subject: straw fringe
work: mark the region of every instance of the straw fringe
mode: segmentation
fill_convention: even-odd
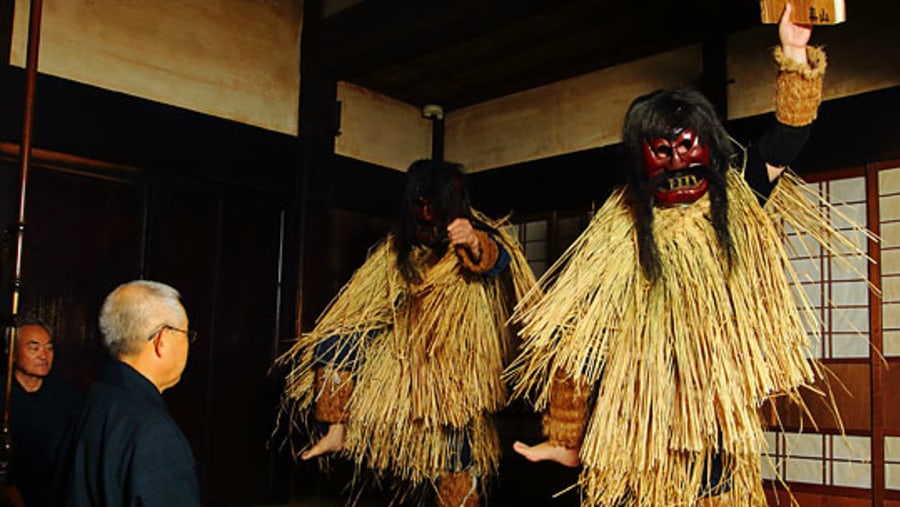
[[[722,452],[732,481],[732,500],[735,505],[764,505],[759,461],[765,445],[757,408],[769,395],[782,394],[803,407],[798,388],[811,384],[821,374],[817,364],[807,359],[810,344],[801,315],[814,319],[807,300],[796,301],[788,281],[797,281],[783,245],[781,223],[772,221],[737,171],[728,171],[729,227],[736,253],[730,272],[710,224],[708,197],[690,206],[656,210],[653,232],[662,263],[662,278],[655,284],[648,283],[639,270],[633,221],[620,190],[596,214],[588,228],[539,283],[547,297],[516,311],[513,320],[521,323],[526,340],[521,353],[506,374],[514,383],[514,395],[531,397],[540,411],[547,408],[552,379],[561,374],[598,386],[581,452],[584,505],[694,505],[705,481],[704,464]],[[815,231],[815,240],[859,254],[830,224],[827,217],[799,200],[795,177],[784,178],[773,196],[772,210],[795,227]]]
[[[866,241],[879,242],[880,238],[862,225],[855,223],[853,219],[812,189],[797,175],[788,169],[782,175],[765,208],[775,224],[782,227],[781,233],[798,232],[804,235],[799,237],[803,250],[792,250],[788,253],[794,257],[804,257],[812,255],[815,248],[821,247],[845,269],[868,282],[868,275],[863,262],[861,270],[859,263],[854,263],[853,260],[863,258],[868,263],[875,263],[859,245]],[[869,282],[869,289],[877,292],[878,288]]]
[[[336,335],[343,337],[339,346],[355,349],[358,364],[338,358],[323,366],[329,370],[351,370],[355,387],[347,405],[347,432],[343,454],[360,466],[387,473],[414,484],[435,480],[439,473],[457,468],[463,442],[468,440],[474,467],[485,472],[495,472],[499,462],[499,439],[489,417],[506,404],[506,387],[501,376],[512,352],[513,334],[506,322],[518,298],[530,290],[535,281],[515,239],[503,232],[504,222],[492,222],[476,212],[476,217],[500,231],[494,237],[511,255],[510,275],[487,279],[469,272],[451,248],[439,259],[424,247],[413,251],[413,264],[419,267],[420,282],[408,284],[397,270],[393,235],[380,245],[330,304],[310,333],[304,334],[278,362],[291,367],[281,409],[295,419],[304,419],[318,396],[313,384],[316,346]]]

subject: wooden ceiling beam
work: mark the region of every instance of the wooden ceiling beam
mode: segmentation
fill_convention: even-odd
[[[516,92],[710,39],[710,34],[726,34],[758,24],[758,6],[750,2],[745,5],[709,0],[686,0],[674,6],[668,0],[643,0],[639,2],[600,2],[593,0],[462,0],[451,2],[367,1],[322,21],[324,62],[335,76],[419,107],[430,102],[442,105],[447,111]]]

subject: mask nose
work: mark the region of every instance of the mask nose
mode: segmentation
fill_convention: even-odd
[[[414,203],[414,211],[417,218],[421,221],[426,222],[430,222],[434,220],[434,215],[431,204],[428,199],[424,198],[419,198]]]
[[[420,215],[422,219],[426,221],[432,221],[434,217],[430,204],[426,204],[421,207]]]
[[[673,150],[672,153],[671,159],[667,165],[667,169],[671,171],[679,171],[687,168],[688,165],[681,153],[677,150]]]

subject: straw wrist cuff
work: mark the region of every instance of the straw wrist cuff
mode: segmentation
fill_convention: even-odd
[[[779,70],[776,80],[776,117],[779,122],[789,126],[798,127],[810,124],[816,118],[819,105],[822,99],[823,79],[827,65],[825,53],[821,48],[813,47],[807,47],[807,64],[803,64],[787,57],[780,46],[775,49],[774,56],[779,66]]]
[[[480,503],[480,494],[478,477],[469,471],[462,471],[464,472],[446,473],[441,474],[438,480],[438,490],[437,507],[478,507]]]
[[[315,373],[317,400],[316,399],[315,418],[319,421],[329,423],[342,423],[347,421],[347,413],[346,409],[354,384],[350,371],[336,370],[324,368],[318,368]]]
[[[474,232],[478,239],[481,255],[478,262],[474,262],[469,251],[464,248],[457,248],[460,259],[464,267],[469,271],[476,274],[481,274],[485,273],[494,267],[499,256],[499,248],[496,242],[484,232],[476,229]]]
[[[550,395],[550,407],[543,417],[543,428],[544,434],[552,445],[573,449],[580,447],[583,437],[587,417],[588,401],[590,389],[587,383],[580,379],[576,379],[557,373],[554,377]]]

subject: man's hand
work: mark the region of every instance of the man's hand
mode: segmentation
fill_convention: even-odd
[[[513,449],[530,461],[534,462],[545,461],[553,461],[568,467],[575,467],[580,466],[579,449],[571,449],[550,444],[549,441],[544,441],[533,446],[530,446],[518,441],[513,444]]]
[[[784,54],[788,57],[802,64],[807,64],[807,58],[806,47],[809,41],[812,29],[812,25],[799,25],[791,22],[790,18],[792,10],[792,5],[787,2],[779,24],[779,37]]]
[[[301,460],[307,460],[324,454],[338,451],[342,449],[344,444],[346,428],[344,424],[338,423],[333,423],[329,425],[327,433],[309,449],[301,454]]]
[[[477,263],[481,257],[481,250],[478,238],[469,220],[464,218],[457,218],[450,223],[447,228],[449,238],[452,247],[463,247],[468,251],[472,260]]]

